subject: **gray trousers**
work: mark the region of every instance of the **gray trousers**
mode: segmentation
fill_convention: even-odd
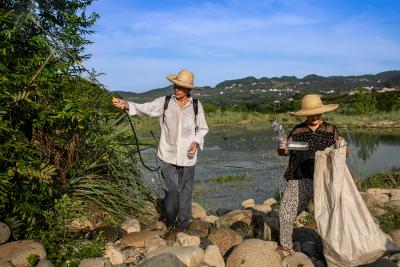
[[[194,181],[195,166],[191,166],[187,167],[174,165],[161,161],[161,171],[165,186],[164,190],[165,192],[165,204],[167,221],[170,226],[176,225],[176,227],[181,229],[186,228],[191,218],[192,200],[192,196]]]

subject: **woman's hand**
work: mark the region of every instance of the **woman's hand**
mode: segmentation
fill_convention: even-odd
[[[115,106],[122,109],[126,110],[130,109],[129,108],[128,102],[122,99],[114,98],[113,98],[112,102],[114,106]]]
[[[281,140],[278,144],[278,150],[277,148],[278,155],[283,156],[289,155],[288,154],[288,144],[286,140],[282,141]]]

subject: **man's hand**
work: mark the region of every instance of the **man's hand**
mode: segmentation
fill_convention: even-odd
[[[115,106],[122,109],[126,110],[130,109],[129,108],[127,101],[123,100],[124,99],[113,98],[112,102],[114,105]]]
[[[194,157],[195,154],[197,149],[198,144],[197,142],[193,142],[190,146],[187,152],[188,157],[190,158]]]

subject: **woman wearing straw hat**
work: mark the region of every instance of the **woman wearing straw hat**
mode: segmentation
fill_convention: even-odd
[[[279,211],[280,231],[280,244],[279,249],[293,253],[292,235],[293,231],[293,224],[298,214],[307,208],[309,201],[313,199],[313,184],[314,162],[315,152],[319,150],[324,150],[335,143],[340,138],[337,128],[333,125],[322,120],[322,114],[336,109],[338,104],[323,105],[319,95],[307,95],[303,97],[301,104],[301,110],[289,114],[299,116],[305,116],[306,120],[293,128],[286,141],[279,144],[278,154],[282,156],[290,155],[288,166],[284,176],[287,182],[283,195]],[[308,150],[292,150],[288,151],[288,143],[293,141],[308,142]]]
[[[161,133],[157,155],[161,162],[161,171],[165,186],[165,204],[167,221],[170,226],[175,226],[179,229],[185,229],[191,219],[192,205],[192,194],[193,190],[195,166],[197,159],[197,147],[203,148],[204,137],[208,131],[208,127],[205,119],[203,107],[199,101],[190,97],[190,92],[193,87],[194,76],[189,70],[182,70],[176,75],[168,75],[167,79],[173,83],[173,95],[165,97],[160,97],[149,103],[140,104],[119,99],[114,99],[113,104],[118,107],[128,110],[129,115],[147,115],[153,117],[159,117]]]

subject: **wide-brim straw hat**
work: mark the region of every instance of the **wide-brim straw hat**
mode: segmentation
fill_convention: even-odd
[[[324,113],[332,111],[336,109],[340,105],[336,104],[332,104],[324,105],[321,100],[320,96],[318,95],[310,94],[312,95],[305,95],[302,99],[301,105],[301,109],[298,111],[289,113],[290,115],[301,116],[310,116]]]
[[[171,74],[167,76],[167,79],[172,82],[172,83],[182,87],[192,89],[195,87],[193,83],[194,81],[194,77],[193,73],[187,70],[183,69],[177,75],[173,75]]]

